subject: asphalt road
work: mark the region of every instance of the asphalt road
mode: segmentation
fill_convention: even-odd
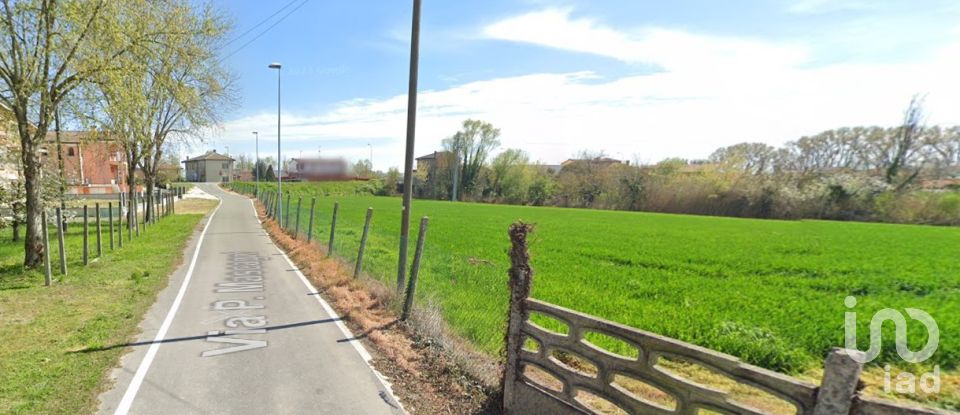
[[[369,356],[325,303],[264,232],[249,200],[207,184],[200,187],[223,200],[200,236],[194,238],[184,255],[184,264],[176,271],[141,325],[143,332],[113,374],[114,387],[101,395],[100,414],[222,414],[245,413],[395,414],[404,412],[382,380],[367,363]]]

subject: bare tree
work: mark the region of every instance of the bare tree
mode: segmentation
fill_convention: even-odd
[[[891,150],[889,154],[884,176],[887,183],[894,185],[899,178],[903,169],[911,167],[914,157],[923,143],[920,138],[923,131],[923,120],[922,97],[914,96],[905,112],[903,123],[892,137]],[[914,171],[896,185],[897,190],[904,188],[920,174],[920,165],[914,165]]]
[[[136,56],[143,61],[147,71],[144,88],[147,95],[146,106],[140,114],[147,117],[140,122],[150,126],[150,133],[142,145],[143,155],[140,164],[143,174],[148,200],[152,201],[164,151],[170,140],[200,140],[202,131],[219,123],[221,110],[233,97],[230,88],[232,78],[222,65],[217,54],[218,48],[229,29],[227,21],[208,7],[196,12],[187,0],[168,1],[160,17],[161,26],[166,28],[158,38],[156,43],[159,47],[148,48]],[[148,203],[146,213],[148,221],[154,214],[154,203]]]
[[[484,121],[468,119],[463,122],[462,129],[453,136],[443,141],[444,149],[453,153],[456,158],[456,163],[451,167],[455,169],[455,192],[461,188],[465,193],[474,190],[480,172],[491,152],[500,145],[499,139],[500,131],[491,124]]]

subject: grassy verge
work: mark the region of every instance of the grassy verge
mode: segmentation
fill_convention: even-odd
[[[125,240],[123,249],[110,250],[104,225],[104,255],[84,268],[81,262],[82,239],[79,226],[71,227],[66,240],[68,256],[68,276],[57,276],[56,235],[52,233],[55,285],[44,288],[42,272],[21,270],[22,243],[11,243],[9,230],[0,234],[0,336],[3,344],[0,350],[0,413],[89,413],[96,409],[98,393],[105,387],[106,374],[124,352],[123,348],[86,353],[80,351],[125,342],[134,334],[144,313],[154,301],[157,292],[167,284],[167,276],[180,261],[183,248],[203,215],[192,213],[171,216],[150,227],[138,239]]]

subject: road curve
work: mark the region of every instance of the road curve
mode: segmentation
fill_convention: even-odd
[[[369,357],[343,325],[281,251],[272,242],[257,219],[249,199],[226,192],[211,183],[199,186],[222,200],[199,237],[195,237],[185,251],[184,263],[171,277],[169,286],[163,290],[141,324],[143,332],[112,375],[115,385],[100,396],[100,414],[222,414],[243,413],[396,414],[404,412],[382,380],[367,363]]]

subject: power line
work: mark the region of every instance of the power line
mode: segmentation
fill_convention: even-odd
[[[280,23],[293,13],[295,12],[310,0],[304,0],[298,5],[292,9],[282,16],[275,22],[259,33],[254,37],[227,55],[220,59],[220,61],[223,61],[239,52],[247,46],[258,39]]]
[[[293,4],[301,0],[292,0],[285,5],[269,16],[263,19],[255,25],[251,27],[239,35],[227,42],[223,46],[225,47],[238,40],[242,38],[271,19],[289,7]]]

